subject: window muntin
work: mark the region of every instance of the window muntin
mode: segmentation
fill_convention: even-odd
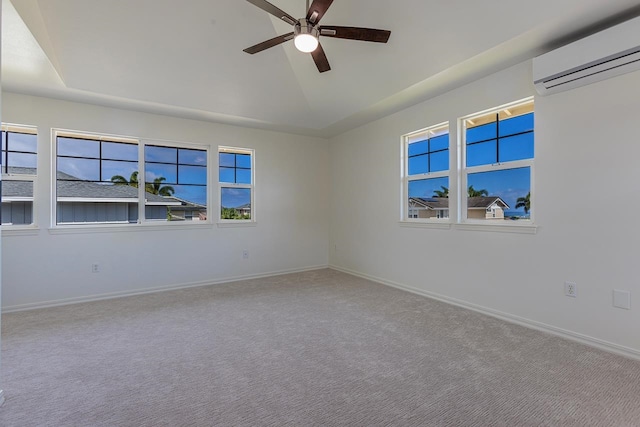
[[[534,100],[527,100],[462,119],[463,127],[463,151],[465,167],[462,172],[463,184],[460,191],[466,193],[461,211],[461,220],[531,220],[531,189],[534,155]]]
[[[442,220],[449,218],[448,198],[449,188],[449,127],[447,122],[402,136],[403,137],[404,162],[403,167],[404,174],[403,181],[404,202],[403,219],[423,221]]]
[[[3,183],[2,194],[1,222],[3,226],[28,226],[34,223],[33,213],[34,197],[34,184],[37,174],[37,131],[34,127],[18,125],[1,124],[1,150],[0,165]]]
[[[254,151],[249,149],[236,148],[230,147],[219,147],[219,170],[220,220],[225,221],[229,220],[234,221],[240,220],[251,221],[255,221],[254,206]]]

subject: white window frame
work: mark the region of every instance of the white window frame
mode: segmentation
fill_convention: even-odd
[[[51,224],[50,233],[99,232],[128,231],[132,229],[147,230],[158,230],[172,228],[188,228],[210,226],[212,222],[209,212],[212,212],[211,181],[212,167],[210,146],[206,144],[199,144],[157,139],[145,139],[136,137],[56,128],[52,128],[51,133],[52,146],[51,155],[51,208],[50,212]],[[136,223],[123,222],[117,221],[77,223],[58,223],[57,214],[57,137],[68,137],[120,143],[136,144],[138,151],[138,176],[141,183],[145,183],[145,163],[144,150],[146,145],[163,146],[174,148],[196,149],[206,151],[207,165],[207,176],[206,180],[207,186],[207,219],[203,221],[164,221],[145,218],[145,185],[139,185],[137,202],[138,206],[138,219]],[[87,199],[83,198],[78,201],[84,201]]]
[[[217,169],[218,193],[218,208],[216,213],[218,226],[238,226],[255,225],[257,221],[256,218],[255,195],[255,149],[227,146],[218,146],[217,157],[219,160],[219,154],[222,153],[245,154],[251,156],[251,184],[244,184],[220,182],[219,175],[220,162],[216,162]],[[221,219],[222,201],[222,188],[243,188],[250,189],[251,197],[250,196],[251,211],[251,215],[250,219]]]
[[[36,185],[38,177],[38,169],[36,164],[36,174],[26,174],[6,173],[2,172],[1,176],[1,180],[6,181],[25,181],[32,182],[33,189],[32,200],[25,199],[24,201],[31,201],[32,205],[32,222],[29,224],[3,224],[0,228],[4,232],[8,232],[22,230],[26,231],[38,229],[36,211],[37,190]],[[2,131],[20,133],[25,133],[35,135],[38,140],[39,138],[37,126],[18,124],[6,123],[2,122],[1,127]],[[36,162],[38,162],[39,154],[39,145],[37,141],[36,148]]]
[[[456,194],[451,192],[451,165],[452,145],[450,127],[449,121],[445,121],[422,129],[405,134],[401,138],[401,166],[402,184],[401,223],[416,223],[436,225],[445,225],[448,227],[451,221],[450,217],[442,218],[435,216],[431,218],[411,218],[415,208],[409,207],[409,197],[408,195],[410,182],[428,179],[449,178],[449,195]],[[423,135],[426,136],[431,132],[444,129],[445,127],[449,136],[449,145],[448,149],[449,159],[449,166],[447,170],[413,175],[409,175],[409,159],[408,150],[411,143],[417,142],[419,137]]]
[[[491,221],[468,218],[467,199],[468,175],[483,172],[491,172],[528,167],[530,172],[530,198],[532,206],[534,206],[534,196],[535,154],[536,148],[534,142],[534,157],[529,159],[466,167],[466,122],[476,117],[497,112],[524,104],[534,102],[534,97],[528,97],[493,108],[467,115],[458,119],[459,138],[458,151],[459,164],[458,173],[458,204],[459,208],[457,212],[459,228],[464,230],[466,225],[471,229],[478,227],[491,228],[496,231],[501,227],[523,228],[525,232],[535,233],[534,210],[530,210],[530,218],[516,221]],[[534,141],[535,139],[535,128],[534,130]]]

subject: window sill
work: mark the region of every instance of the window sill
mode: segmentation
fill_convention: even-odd
[[[468,223],[461,223],[459,224],[454,224],[454,229],[464,231],[473,231],[496,232],[508,233],[527,234],[537,234],[538,225],[528,224],[514,224],[510,223],[500,224]]]
[[[71,234],[94,233],[138,232],[141,231],[158,231],[177,230],[209,228],[213,225],[209,222],[202,222],[197,224],[193,223],[186,224],[182,223],[176,224],[177,223],[170,224],[166,223],[160,224],[124,224],[120,225],[110,224],[96,224],[86,225],[82,224],[68,225],[59,225],[48,229],[49,234]]]
[[[427,221],[422,222],[420,221],[400,221],[399,224],[401,227],[414,228],[420,228],[443,229],[450,229],[452,224],[449,222],[441,221],[443,222],[437,221],[439,222],[431,221],[427,222]]]
[[[9,226],[4,226],[0,227],[2,236],[20,236],[35,235],[39,234],[40,229],[36,226],[15,226],[7,225]]]
[[[216,224],[218,228],[232,228],[251,227],[255,227],[257,226],[257,222],[253,221],[238,221],[234,222],[217,222]]]

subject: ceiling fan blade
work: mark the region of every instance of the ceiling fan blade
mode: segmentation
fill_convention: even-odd
[[[315,25],[318,23],[334,0],[314,0],[309,9],[306,18],[308,20]]]
[[[297,19],[293,18],[293,17],[272,4],[264,0],[246,0],[249,2],[263,10],[292,25],[296,25]]]
[[[319,31],[321,36],[357,40],[382,43],[386,43],[390,37],[391,31],[385,30],[374,29],[354,27],[334,26],[320,26]]]
[[[250,54],[254,54],[283,43],[286,41],[293,39],[293,32],[278,36],[245,49],[243,51]]]
[[[330,70],[331,68],[329,64],[325,53],[320,43],[315,50],[311,52],[311,54],[319,72],[322,73]]]

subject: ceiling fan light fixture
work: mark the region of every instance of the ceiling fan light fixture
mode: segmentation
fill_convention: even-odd
[[[294,43],[296,48],[300,51],[306,53],[312,52],[318,47],[319,41],[318,39],[319,35],[318,30],[310,23],[305,19],[300,19],[294,28]]]

